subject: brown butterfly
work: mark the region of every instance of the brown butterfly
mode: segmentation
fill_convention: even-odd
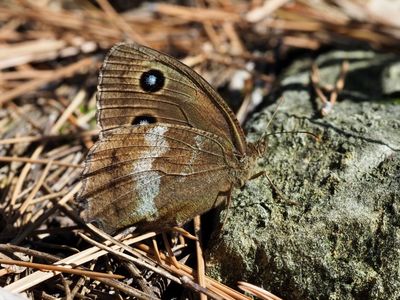
[[[222,203],[233,187],[241,187],[251,177],[254,161],[265,151],[264,141],[253,144],[246,143],[243,131],[233,113],[224,101],[205,80],[194,71],[174,58],[149,48],[135,44],[122,43],[114,46],[106,57],[100,72],[99,79],[97,105],[97,121],[101,130],[99,139],[88,154],[83,173],[83,187],[78,197],[85,202],[84,218],[88,222],[95,221],[99,227],[108,232],[112,232],[133,225],[140,229],[162,230],[176,225],[180,225]]]

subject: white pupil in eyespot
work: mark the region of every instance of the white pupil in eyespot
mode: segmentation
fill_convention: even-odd
[[[155,85],[157,81],[157,77],[154,75],[148,75],[146,79],[146,84],[150,86],[151,86]]]

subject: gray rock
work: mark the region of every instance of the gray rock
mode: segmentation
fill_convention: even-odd
[[[249,182],[244,189],[236,192],[223,229],[213,237],[207,259],[209,275],[231,285],[241,279],[262,287],[284,298],[291,299],[400,299],[400,101],[394,97],[400,90],[399,57],[368,52],[349,52],[337,51],[318,57],[322,82],[333,84],[339,72],[341,60],[348,58],[350,65],[344,90],[332,113],[323,118],[318,117],[318,106],[309,86],[309,64],[295,63],[282,78],[280,91],[284,99],[268,132],[293,131],[308,131],[320,136],[319,142],[307,134],[291,134],[271,135],[268,142],[268,153],[259,166],[260,170],[265,170],[279,190],[286,196],[282,199],[264,175]],[[276,106],[276,103],[264,110],[248,123],[249,139],[254,140],[261,135]],[[226,210],[221,215],[221,220],[225,218]],[[279,94],[270,96],[277,100]]]

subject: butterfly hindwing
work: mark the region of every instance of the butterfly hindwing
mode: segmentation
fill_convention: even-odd
[[[149,124],[134,126],[124,126],[106,131],[104,135],[91,150],[87,159],[83,176],[83,188],[79,196],[86,202],[86,221],[96,220],[103,229],[110,232],[134,224],[142,224],[148,227],[171,226],[184,223],[197,214],[204,212],[213,207],[220,193],[229,190],[231,186],[232,169],[236,168],[233,150],[230,144],[212,133],[184,126],[165,124]]]

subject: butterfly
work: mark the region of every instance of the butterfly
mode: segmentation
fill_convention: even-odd
[[[194,217],[224,203],[233,188],[242,187],[252,175],[255,160],[265,152],[265,144],[262,140],[252,144],[246,142],[244,133],[232,111],[220,96],[203,78],[190,68],[172,57],[147,47],[132,43],[121,43],[114,46],[106,57],[100,71],[97,98],[97,122],[100,129],[99,139],[88,153],[82,177],[83,184],[78,196],[79,201],[84,202],[83,218],[88,222],[93,222],[103,230],[110,233],[133,225],[140,230],[164,230],[176,225],[182,225]]]

